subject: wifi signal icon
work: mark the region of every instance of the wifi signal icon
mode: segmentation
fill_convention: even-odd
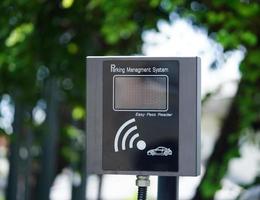
[[[116,134],[114,141],[114,151],[117,152],[119,151],[119,146],[118,148],[119,143],[119,139],[122,134],[122,141],[121,144],[122,150],[126,150],[126,143],[127,139],[131,133],[132,133],[137,130],[137,126],[133,124],[135,122],[135,118],[131,118],[133,119],[130,119],[121,125]],[[129,148],[133,148],[135,140],[138,138],[139,138],[139,133],[136,133],[130,138],[129,143]],[[136,145],[138,150],[143,150],[146,148],[146,144],[145,141],[141,140],[139,140]],[[127,130],[123,135],[122,133],[123,131],[126,127],[130,127],[131,124],[133,126]]]

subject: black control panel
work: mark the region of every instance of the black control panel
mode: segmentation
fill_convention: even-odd
[[[179,148],[178,144],[179,136],[179,62],[176,60],[158,60],[154,61],[144,60],[108,60],[103,62],[103,105],[102,166],[102,170],[115,171],[162,171],[177,172],[179,167]]]

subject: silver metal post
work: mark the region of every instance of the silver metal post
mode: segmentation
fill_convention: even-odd
[[[138,195],[137,200],[146,200],[147,188],[149,185],[150,187],[150,183],[149,176],[139,176],[138,174],[136,181],[136,186],[138,186]]]

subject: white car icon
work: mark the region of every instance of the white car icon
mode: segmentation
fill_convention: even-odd
[[[162,147],[164,146],[160,146],[154,149],[148,150],[147,153],[148,156],[165,156],[172,155],[172,150],[170,148]]]

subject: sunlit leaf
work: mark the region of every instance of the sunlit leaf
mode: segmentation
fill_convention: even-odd
[[[27,35],[29,35],[33,30],[33,24],[31,23],[26,23],[24,24],[23,24],[17,27],[12,31],[7,39],[6,39],[5,43],[7,47],[11,47],[15,45],[20,42],[24,41]]]
[[[74,1],[75,0],[62,0],[61,4],[63,8],[67,9],[71,7],[73,5]]]
[[[76,151],[69,147],[65,146],[63,148],[62,146],[61,152],[64,158],[71,163],[75,163],[79,161],[80,157],[80,156]]]
[[[67,49],[70,54],[74,54],[78,53],[78,48],[77,44],[73,43],[69,43],[67,47]]]
[[[79,136],[80,132],[78,129],[72,126],[70,126],[67,128],[67,132],[68,134],[71,138],[75,138]]]
[[[80,120],[84,118],[85,116],[85,112],[84,108],[80,106],[77,106],[73,109],[72,114],[73,119],[78,120]]]

